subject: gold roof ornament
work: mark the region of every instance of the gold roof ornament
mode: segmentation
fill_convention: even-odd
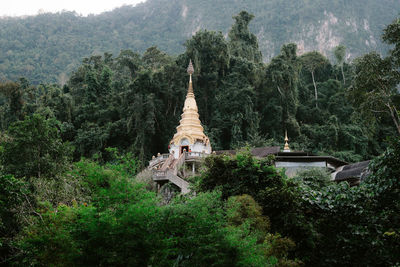
[[[187,71],[190,76],[194,73],[194,68],[191,60],[191,58],[188,66]]]
[[[170,143],[179,146],[185,138],[191,145],[198,141],[206,145],[210,144],[209,143],[209,138],[204,134],[204,130],[202,126],[199,118],[198,109],[193,89],[192,79],[192,75],[194,72],[192,61],[190,60],[187,71],[190,77],[189,82],[188,89],[179,126],[177,127],[177,131]]]
[[[287,129],[285,132],[285,140],[284,138],[285,143],[283,152],[289,152],[291,151],[288,143],[289,140],[287,134]]]
[[[192,75],[194,72],[194,68],[191,60],[191,58],[188,66],[187,71],[187,72],[190,76],[189,83],[188,94],[194,94],[193,90],[192,79]]]

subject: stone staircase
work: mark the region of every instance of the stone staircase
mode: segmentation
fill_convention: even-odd
[[[190,192],[189,187],[189,183],[183,179],[169,171],[161,172],[163,171],[159,171],[153,174],[153,181],[166,181],[170,182],[174,184],[179,188],[180,188],[182,193],[185,194]]]
[[[186,151],[176,160],[172,154],[164,162],[159,169],[153,170],[153,181],[158,182],[165,181],[170,182],[174,184],[181,189],[181,193],[185,194],[190,192],[189,187],[189,183],[180,177],[178,176],[178,172],[181,167],[185,163],[186,155]]]

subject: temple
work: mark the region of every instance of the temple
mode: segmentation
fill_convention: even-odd
[[[184,104],[179,126],[176,127],[177,131],[168,145],[169,150],[169,154],[159,154],[150,161],[148,168],[152,170],[153,181],[157,183],[159,191],[166,183],[171,183],[178,187],[182,193],[189,193],[189,184],[185,179],[189,176],[195,174],[197,168],[201,163],[201,159],[207,155],[211,154],[212,149],[209,139],[205,134],[199,118],[198,110],[193,89],[192,77],[194,70],[191,60],[187,69],[189,79],[188,90]]]
[[[189,185],[187,178],[192,175],[196,175],[196,170],[200,167],[203,158],[212,154],[227,154],[232,155],[237,154],[235,150],[213,151],[209,139],[204,133],[204,129],[199,118],[198,109],[193,88],[192,77],[194,70],[191,60],[187,70],[189,77],[188,90],[184,104],[180,122],[176,129],[177,130],[168,146],[169,153],[163,154],[158,153],[157,157],[153,156],[148,167],[152,174],[152,179],[157,185],[159,193],[164,188],[168,188],[167,184],[173,184],[184,194],[190,192]],[[275,155],[275,167],[284,169],[287,176],[292,177],[296,175],[298,171],[310,168],[323,168],[331,172],[332,180],[337,182],[346,181],[352,185],[356,185],[364,178],[368,175],[368,162],[363,162],[350,165],[346,162],[330,156],[320,156],[301,151],[292,151],[289,146],[289,139],[286,130],[285,134],[283,152],[279,146],[253,148],[250,152],[255,157],[261,158],[270,155]]]
[[[187,71],[190,77],[189,82],[188,90],[181,117],[180,124],[176,129],[178,130],[170,142],[169,147],[169,151],[177,160],[184,151],[189,152],[197,152],[201,153],[210,154],[212,150],[209,139],[204,133],[199,117],[198,110],[193,90],[192,77],[193,72],[194,74],[194,70],[191,60],[190,62]]]

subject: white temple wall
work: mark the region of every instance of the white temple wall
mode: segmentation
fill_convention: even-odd
[[[180,147],[175,145],[170,145],[169,151],[171,155],[173,153],[175,158],[178,159],[180,155]]]
[[[191,151],[194,152],[198,152],[202,153],[203,151],[207,154],[211,154],[211,146],[207,146],[202,143],[198,142],[197,142],[193,145],[191,145]]]
[[[207,146],[202,143],[198,142],[194,143],[196,144],[189,144],[189,150],[193,152],[198,152],[202,153],[204,151],[205,154],[211,154],[211,146],[209,145]],[[169,153],[173,153],[175,158],[178,159],[180,155],[180,146],[175,146],[177,145],[171,144],[169,149]]]

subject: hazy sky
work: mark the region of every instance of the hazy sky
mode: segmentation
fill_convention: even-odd
[[[96,14],[100,13],[104,11],[108,11],[121,6],[125,4],[128,5],[135,5],[141,2],[145,2],[145,0],[0,0],[0,16],[12,16],[29,15],[33,15],[37,14],[40,9],[47,12],[55,12],[65,10],[71,11],[75,11],[80,14],[85,15],[92,14]]]

